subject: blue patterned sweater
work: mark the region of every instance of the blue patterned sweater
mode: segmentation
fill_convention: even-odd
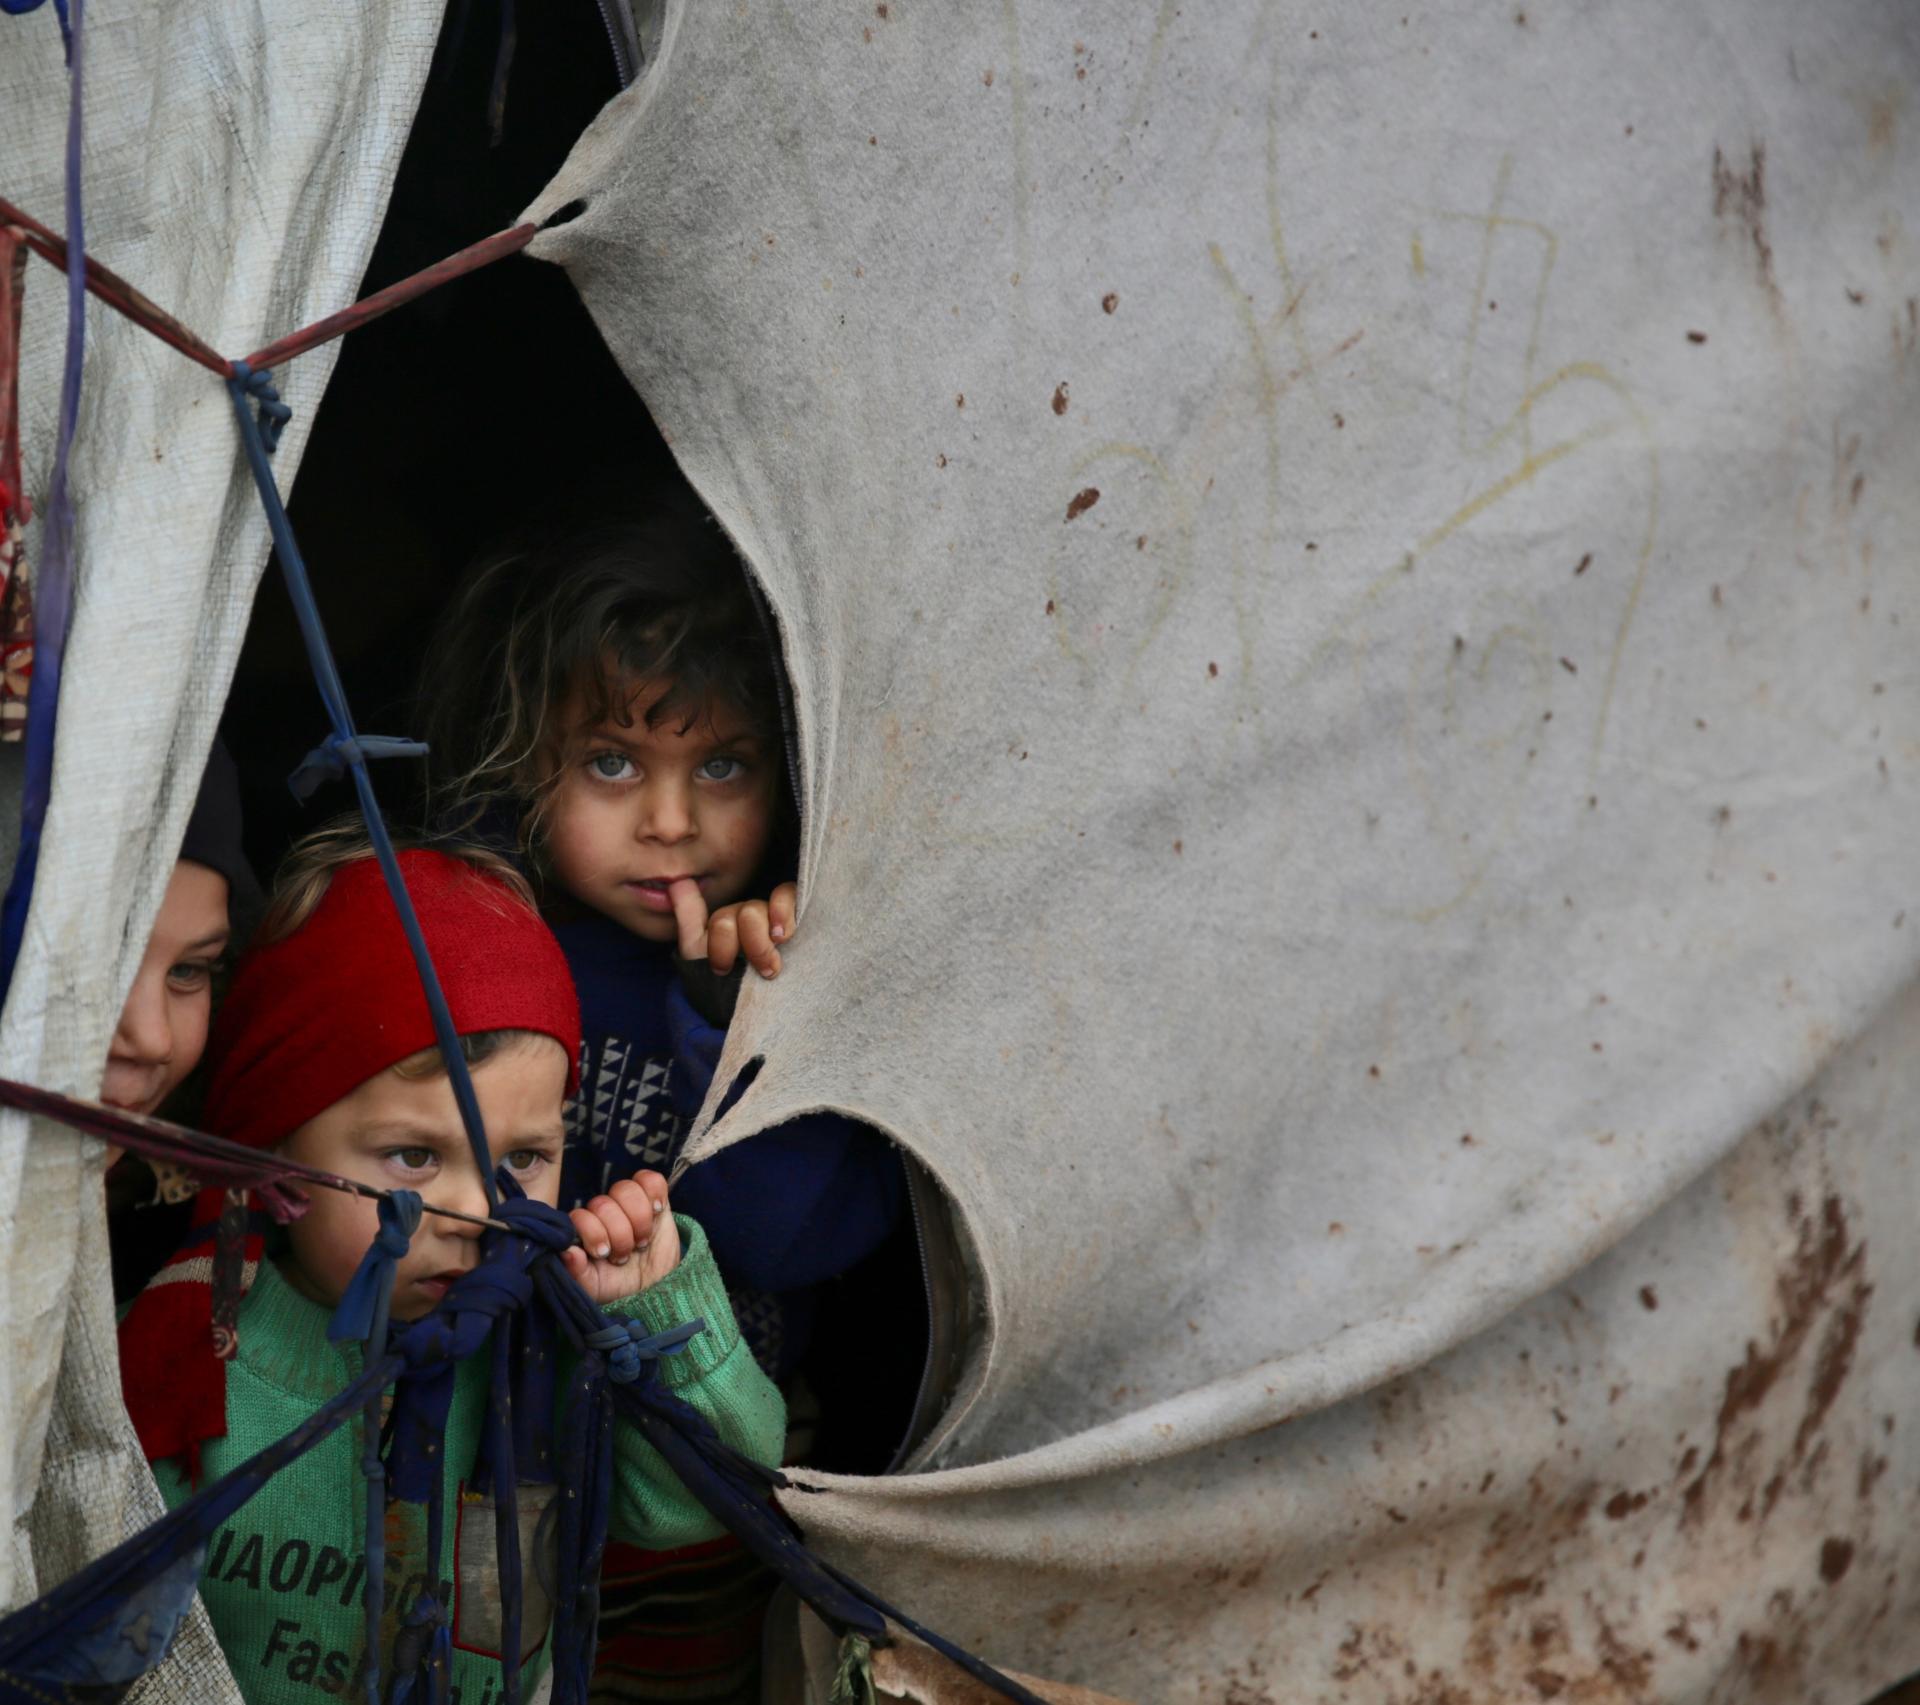
[[[780,1379],[798,1363],[811,1334],[819,1287],[878,1248],[905,1209],[905,1177],[898,1153],[881,1133],[837,1115],[805,1116],[739,1143],[692,1169],[674,1190],[673,1208],[696,1219],[707,1234],[745,1338],[768,1375]],[[561,1206],[577,1206],[638,1169],[671,1172],[711,1081],[726,1032],[697,1014],[677,974],[672,948],[644,941],[596,913],[554,925],[578,988],[583,1022],[579,1095],[568,1107]]]

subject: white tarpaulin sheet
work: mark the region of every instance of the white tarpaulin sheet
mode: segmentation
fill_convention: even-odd
[[[96,1094],[112,1030],[173,862],[235,663],[267,544],[264,515],[238,455],[232,415],[220,381],[93,302],[74,468],[80,571],[60,702],[54,785],[25,943],[0,1022],[0,1073],[69,1092]],[[84,34],[86,219],[89,249],[221,349],[238,356],[351,300],[366,265],[430,58],[440,10],[431,0],[384,0],[376,6],[281,0],[272,6],[98,3],[88,7]],[[0,1603],[22,1602],[163,1510],[121,1407],[97,1145],[0,1113],[0,1317],[7,1329],[0,1369],[0,1478],[12,1543],[0,1560]],[[61,226],[68,85],[52,6],[20,18],[0,17],[0,192],[46,223]],[[30,262],[21,397],[30,493],[45,494],[65,337],[63,280],[39,261]],[[199,1617],[170,1673],[142,1698],[237,1699]],[[310,354],[282,376],[294,417],[277,462],[288,484],[336,352]]]
[[[666,5],[649,72],[603,116],[535,212],[586,203],[535,250],[567,268],[691,477],[753,561],[784,625],[805,765],[804,925],[787,977],[744,1001],[723,1073],[766,1062],[717,1142],[823,1104],[869,1117],[921,1154],[950,1193],[976,1263],[981,1308],[963,1389],[913,1474],[800,1501],[806,1525],[884,1592],[997,1660],[1141,1701],[1858,1700],[1920,1662],[1914,1130],[1920,480],[1920,21],[1900,0],[1695,6],[1038,5]],[[264,547],[216,387],[100,315],[80,455],[83,578],[42,889],[0,1044],[10,1074],[88,1089],[176,841]],[[419,6],[119,9],[100,0],[94,60],[94,246],[223,347],[240,348],[340,303],[362,267],[434,23]],[[0,1178],[13,1508],[28,1504],[74,1251],[102,1269],[93,1180],[67,1142],[12,1127]],[[36,1527],[97,1546],[138,1502],[113,1404],[103,1271],[67,1318],[73,1412],[116,1466],[82,1499],[58,1449]],[[36,212],[57,207],[58,57],[42,43],[5,61],[0,159]],[[27,391],[37,438],[50,439],[57,327],[39,283]],[[327,372],[313,356],[291,369],[297,433]]]

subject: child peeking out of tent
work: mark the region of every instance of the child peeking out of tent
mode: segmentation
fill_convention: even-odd
[[[296,847],[253,950],[241,961],[214,1029],[205,1121],[215,1133],[377,1186],[414,1190],[430,1205],[486,1215],[487,1200],[393,902],[372,857],[337,832]],[[315,1188],[308,1211],[280,1232],[252,1219],[233,1314],[209,1278],[221,1192],[206,1191],[196,1233],[139,1297],[121,1324],[121,1353],[127,1406],[170,1505],[294,1428],[347,1386],[364,1363],[361,1345],[329,1337],[330,1317],[379,1229],[374,1201]],[[487,854],[410,849],[399,860],[459,1034],[496,1166],[529,1197],[553,1205],[559,1199],[563,1119],[579,1042],[578,1005],[564,959],[517,877]],[[367,1656],[362,1596],[366,1488],[357,1425],[343,1427],[280,1472],[213,1537],[199,1584],[224,1651],[248,1705],[352,1693]],[[426,1505],[395,1500],[387,1505],[383,1666],[408,1674],[422,1591],[440,1594],[451,1636],[451,1682],[469,1702],[500,1694],[503,1592],[516,1595],[527,1698],[548,1658],[544,1509],[554,1484],[521,1484],[522,1580],[498,1582],[493,1501],[472,1489],[492,1359],[483,1351],[455,1365],[446,1422],[434,1442],[446,1513],[437,1556],[430,1556]],[[666,1181],[643,1169],[574,1211],[566,1267],[606,1315],[662,1331],[700,1318],[705,1328],[658,1366],[668,1389],[707,1417],[731,1446],[766,1463],[777,1459],[784,1432],[783,1401],[741,1340],[703,1232],[666,1211]],[[638,1433],[615,1423],[611,1532],[656,1546],[687,1545],[720,1531]],[[396,1267],[391,1302],[395,1322],[417,1321],[482,1260],[479,1225],[426,1215]]]
[[[100,1098],[110,1106],[154,1114],[193,1070],[202,1056],[209,1023],[213,977],[233,934],[233,911],[252,905],[258,893],[242,847],[238,777],[232,757],[216,739],[149,941],[118,1020],[104,1071]]]
[[[507,845],[524,863],[581,991],[584,1043],[562,1182],[562,1205],[587,1200],[636,1163],[671,1172],[714,1076],[745,963],[771,980],[794,933],[796,822],[781,731],[778,664],[732,547],[710,518],[663,501],[645,516],[550,527],[479,567],[451,608],[423,671],[422,707],[435,773],[436,822]],[[823,1113],[794,1120],[735,1144],[689,1171],[676,1198],[705,1227],[744,1330],[764,1368],[787,1384],[808,1346],[823,1286],[876,1251],[905,1213],[906,1175],[890,1141],[858,1122]],[[751,1697],[759,1601],[722,1556],[652,1560],[609,1551],[600,1688],[640,1688],[669,1679],[707,1699]],[[712,1657],[725,1622],[738,1686],[722,1684]],[[697,1595],[750,1610],[686,1612]],[[699,1635],[676,1657],[674,1627]],[[671,1575],[651,1609],[648,1582]]]
[[[213,1007],[215,984],[232,943],[258,913],[259,891],[242,847],[239,781],[233,758],[216,738],[156,919],[112,1036],[99,1094],[111,1106],[145,1114],[160,1113],[196,1070],[204,1051]],[[193,1193],[189,1178],[108,1148],[107,1197],[115,1294],[122,1301],[138,1292],[178,1241],[185,1224],[175,1199]]]
[[[585,1043],[564,1171],[563,1202],[584,1201],[637,1162],[670,1172],[712,1080],[744,964],[773,979],[795,930],[794,834],[773,658],[733,551],[712,521],[664,508],[642,522],[614,521],[552,534],[481,567],[451,609],[428,662],[423,695],[441,822],[510,841],[524,861],[580,990]],[[754,1352],[777,1379],[791,1372],[807,1345],[817,1287],[874,1251],[904,1211],[904,1173],[890,1142],[858,1122],[827,1115],[803,1118],[736,1144],[693,1169],[679,1186],[679,1202],[705,1226]]]

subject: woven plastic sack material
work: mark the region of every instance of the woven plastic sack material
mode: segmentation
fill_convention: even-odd
[[[765,1059],[708,1150],[811,1107],[842,1107],[897,1133],[944,1181],[977,1255],[984,1312],[967,1381],[915,1475],[803,1500],[798,1513],[885,1592],[1008,1666],[1140,1700],[1862,1697],[1920,1663],[1914,1150],[1920,622],[1919,29],[1904,3],[1368,8],[1299,5],[843,4],[799,8],[666,5],[652,68],[590,131],[532,215],[585,203],[533,251],[566,267],[686,469],[763,576],[784,629],[801,712],[806,916],[787,977],[746,995],[716,1086]]]
[[[165,886],[243,636],[249,601],[267,549],[264,519],[235,447],[232,414],[217,380],[95,304],[89,307],[87,368],[75,462],[79,579],[61,699],[55,781],[26,941],[0,1025],[0,1073],[72,1092],[95,1094],[113,1026]],[[303,0],[263,10],[208,1],[161,7],[97,0],[87,9],[85,190],[89,248],[220,347],[239,354],[351,300],[365,267],[430,57],[440,9],[424,0],[342,6]],[[163,1509],[121,1410],[97,1149],[14,1115],[0,1115],[0,1314],[9,1335],[0,1366],[0,1491],[13,1526],[10,1552],[0,1559],[0,1603],[22,1603]],[[54,9],[0,20],[0,158],[7,196],[60,225],[67,85]],[[44,493],[64,339],[64,285],[36,261],[29,282],[21,392],[31,492]],[[172,1661],[138,1696],[207,1702],[237,1697],[198,1613]],[[284,381],[296,414],[277,461],[289,486],[333,353],[308,355]]]

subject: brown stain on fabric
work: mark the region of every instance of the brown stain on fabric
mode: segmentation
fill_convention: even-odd
[[[1062,380],[1057,386],[1052,396],[1051,403],[1052,412],[1057,416],[1062,416],[1067,412],[1069,405],[1069,389],[1067,381]]]
[[[1828,1537],[1822,1546],[1819,1564],[1819,1573],[1822,1581],[1829,1585],[1837,1584],[1848,1572],[1854,1559],[1856,1547],[1852,1541],[1839,1537]]]
[[[1766,146],[1762,142],[1750,146],[1746,171],[1737,170],[1719,146],[1715,147],[1712,165],[1713,213],[1716,219],[1731,219],[1746,236],[1751,247],[1758,277],[1772,304],[1778,309],[1781,298],[1775,272],[1773,250],[1767,229]]]
[[[1100,495],[1098,488],[1088,487],[1075,494],[1067,506],[1065,514],[1065,522],[1071,522],[1092,508],[1099,501]]]
[[[1796,1197],[1790,1201],[1797,1244],[1775,1278],[1779,1314],[1766,1347],[1749,1339],[1743,1360],[1727,1371],[1711,1454],[1684,1491],[1682,1523],[1697,1523],[1704,1513],[1704,1501],[1717,1476],[1723,1476],[1736,1450],[1735,1434],[1744,1420],[1758,1412],[1808,1345],[1822,1314],[1832,1310],[1820,1339],[1804,1408],[1790,1447],[1761,1492],[1763,1520],[1784,1489],[1788,1475],[1806,1463],[1814,1441],[1852,1367],[1872,1287],[1864,1281],[1865,1241],[1849,1246],[1849,1229],[1843,1202],[1830,1193],[1816,1215],[1804,1213]]]
[[[1807,1616],[1796,1612],[1793,1592],[1783,1589],[1771,1594],[1758,1627],[1739,1632],[1734,1648],[1733,1679],[1742,1685],[1726,1697],[1744,1699],[1757,1693],[1771,1699],[1806,1699],[1812,1696],[1806,1684],[1811,1642]]]

